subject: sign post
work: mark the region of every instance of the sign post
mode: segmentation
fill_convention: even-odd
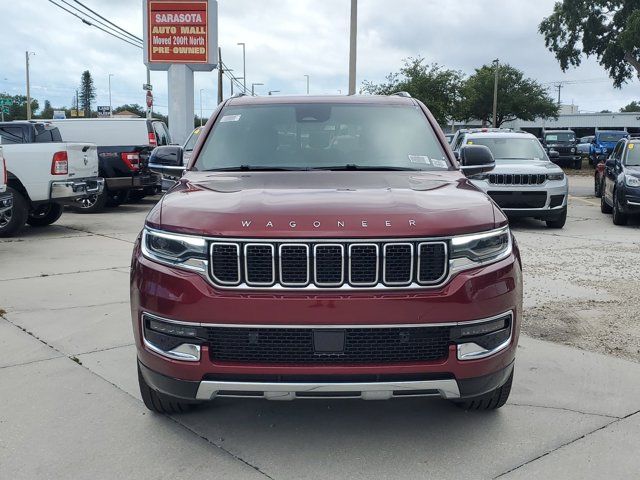
[[[212,71],[217,65],[217,0],[143,0],[144,24],[144,62],[150,70],[168,71],[168,93],[169,127],[173,141],[182,144],[193,129],[194,109],[194,71]],[[150,97],[151,91],[147,88],[147,104]]]

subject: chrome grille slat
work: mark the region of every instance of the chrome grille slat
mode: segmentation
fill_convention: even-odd
[[[546,182],[546,174],[507,174],[493,173],[488,175],[488,180],[490,184],[499,185],[540,185]]]
[[[344,288],[368,289],[437,287],[445,281],[449,273],[448,239],[405,239],[391,240],[377,239],[367,242],[360,239],[338,239],[334,240],[312,239],[293,241],[286,239],[247,239],[217,240],[211,239],[209,277],[213,284],[225,288],[258,289],[267,288],[340,290]]]

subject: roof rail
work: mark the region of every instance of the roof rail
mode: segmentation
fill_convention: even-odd
[[[408,92],[404,91],[398,91],[400,92],[395,92],[390,95],[392,96],[396,96],[408,98],[412,98],[412,97]]]

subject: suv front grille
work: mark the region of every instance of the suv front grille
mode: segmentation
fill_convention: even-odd
[[[545,174],[495,174],[489,174],[488,179],[490,184],[501,185],[539,185],[544,183],[547,179]]]
[[[318,330],[307,328],[262,328],[218,327],[208,328],[210,357],[212,361],[246,362],[269,364],[327,364],[386,363],[416,361],[432,361],[447,358],[451,332],[451,327],[442,327],[339,328],[330,330],[344,333],[344,349],[338,353],[316,352],[314,348],[314,335]]]
[[[333,289],[348,286],[356,288],[432,286],[444,281],[448,272],[448,241],[384,241],[367,243],[355,241],[311,241],[303,243],[290,243],[284,240],[266,241],[234,241],[211,242],[210,253],[211,257],[210,278],[215,284],[224,287],[259,288],[282,287],[290,289],[313,287],[323,289]]]

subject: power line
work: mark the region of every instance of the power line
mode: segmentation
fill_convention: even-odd
[[[124,33],[137,40],[141,42],[143,41],[141,38],[134,35],[109,20],[90,8],[85,5],[81,2],[77,0],[73,0],[76,1],[74,2],[80,5],[87,10],[113,26]]]
[[[89,20],[78,15],[70,10],[59,4],[58,4],[52,0],[48,0],[49,2],[81,20],[84,23],[90,26],[92,26],[110,35],[131,45],[143,49],[142,45],[132,42],[127,39],[117,35],[116,34],[90,22]],[[90,17],[92,20],[96,20]]]

